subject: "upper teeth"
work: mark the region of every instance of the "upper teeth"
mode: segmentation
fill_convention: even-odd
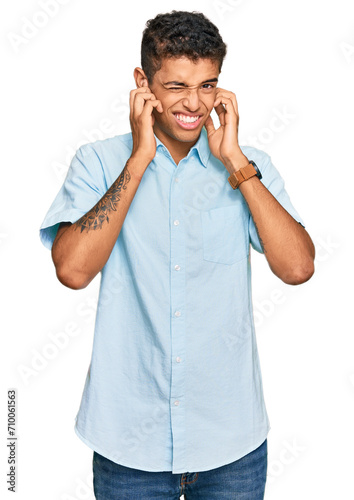
[[[176,115],[176,116],[178,120],[182,121],[186,123],[191,123],[196,122],[199,118],[199,116],[190,116],[179,114]]]

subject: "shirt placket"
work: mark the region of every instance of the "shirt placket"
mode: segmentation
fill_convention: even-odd
[[[171,285],[171,341],[172,345],[171,352],[172,360],[171,395],[170,399],[172,438],[172,471],[182,470],[185,462],[185,354],[186,325],[185,288],[185,221],[183,215],[183,174],[182,170],[185,159],[175,169],[174,175],[171,180],[170,201],[170,237],[171,259],[170,263]]]

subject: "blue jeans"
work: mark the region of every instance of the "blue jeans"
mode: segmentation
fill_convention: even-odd
[[[170,500],[178,500],[183,493],[185,500],[263,500],[266,480],[267,464],[267,439],[260,447],[243,457],[229,464],[208,471],[173,474],[167,471],[163,472],[149,472],[126,467],[113,462],[95,452],[93,456],[93,481],[96,500],[155,500],[159,499]]]

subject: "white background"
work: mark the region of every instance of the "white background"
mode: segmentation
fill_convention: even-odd
[[[61,185],[73,153],[81,143],[129,132],[128,95],[134,86],[133,68],[140,65],[140,41],[146,20],[171,9],[203,11],[218,27],[229,49],[218,85],[236,92],[240,116],[240,144],[256,144],[268,153],[284,179],[288,192],[317,248],[316,273],[308,283],[295,287],[285,285],[272,274],[263,256],[253,253],[253,297],[265,396],[271,427],[268,437],[269,461],[266,500],[331,499],[352,500],[354,496],[353,475],[354,370],[353,347],[353,271],[350,250],[353,227],[352,219],[354,46],[354,9],[351,0],[299,0],[295,2],[280,0],[238,0],[123,2],[108,0],[18,0],[1,6],[1,158],[1,216],[0,225],[1,295],[0,490],[2,498],[13,498],[7,491],[7,388],[18,389],[17,500],[93,500],[91,463],[92,451],[75,436],[73,428],[91,355],[95,306],[99,277],[83,291],[68,290],[57,281],[49,252],[40,243],[37,230]],[[61,348],[55,347],[54,338],[62,342]]]

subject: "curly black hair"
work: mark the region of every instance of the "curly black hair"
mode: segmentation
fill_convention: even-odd
[[[150,82],[151,82],[155,73],[161,68],[162,60],[166,58],[180,57],[184,56],[195,62],[201,58],[207,58],[212,60],[218,62],[220,72],[227,48],[221,37],[218,29],[204,14],[197,12],[178,11],[174,10],[171,13],[159,14],[153,19],[148,20],[143,34],[141,46],[141,66]]]

